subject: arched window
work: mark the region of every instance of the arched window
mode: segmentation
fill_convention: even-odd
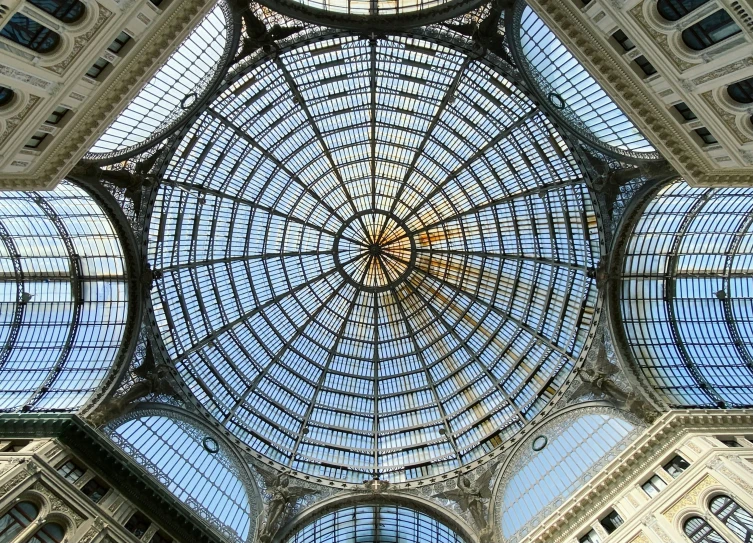
[[[715,497],[708,505],[712,513],[718,518],[744,543],[753,543],[753,516],[745,509],[741,507],[738,503],[728,496],[723,495]]]
[[[684,524],[684,531],[686,535],[691,541],[693,543],[728,543],[725,539],[708,524],[705,520],[700,517],[692,517]]]
[[[19,13],[16,13],[4,27],[0,31],[0,35],[20,45],[28,48],[38,53],[48,53],[55,49],[60,42],[60,38],[59,34]]]
[[[676,21],[708,2],[710,0],[659,0],[657,4],[657,9],[660,15],[665,19],[669,21]]]
[[[730,97],[738,103],[746,104],[753,103],[753,78],[749,78],[727,86],[727,91]]]
[[[21,502],[16,504],[13,508],[0,518],[0,543],[10,543],[16,536],[20,532],[36,518],[39,512],[37,507],[33,504],[29,502]]]
[[[15,95],[14,91],[12,89],[5,87],[0,87],[0,108],[11,103]]]
[[[720,9],[682,32],[682,38],[685,44],[690,48],[694,50],[702,50],[722,41],[731,36],[741,32],[739,27],[725,10]]]
[[[29,2],[56,18],[65,23],[72,23],[78,21],[85,14],[85,7],[83,3],[78,0],[29,0]]]
[[[60,543],[63,539],[65,532],[64,528],[60,524],[54,523],[46,523],[25,543]]]

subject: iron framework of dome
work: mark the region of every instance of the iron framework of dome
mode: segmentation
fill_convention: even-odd
[[[600,227],[589,193],[574,156],[544,113],[491,62],[444,42],[436,32],[432,42],[419,36],[382,38],[332,37],[259,58],[223,88],[177,143],[154,202],[148,231],[150,263],[162,275],[151,295],[154,315],[165,352],[200,405],[251,449],[296,472],[358,484],[375,473],[397,484],[463,467],[504,445],[556,396],[591,340],[598,293],[589,272],[600,260]]]

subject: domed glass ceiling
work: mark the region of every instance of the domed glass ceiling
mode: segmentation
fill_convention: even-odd
[[[472,462],[506,442],[554,397],[583,351],[593,324],[597,292],[586,271],[599,261],[599,226],[584,179],[566,144],[541,111],[498,70],[477,57],[418,38],[361,39],[340,37],[298,47],[254,63],[207,106],[177,146],[157,195],[149,228],[149,261],[163,274],[151,296],[163,344],[198,401],[223,425],[256,451],[298,472],[359,483],[375,471],[394,483],[442,473]]]

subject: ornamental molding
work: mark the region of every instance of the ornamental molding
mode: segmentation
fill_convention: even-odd
[[[79,53],[104,26],[108,20],[112,17],[113,13],[101,4],[97,2],[98,14],[97,20],[91,29],[84,34],[74,38],[73,46],[67,56],[57,64],[50,66],[43,66],[42,68],[58,75],[62,74],[75,59]]]
[[[158,26],[136,54],[128,61],[119,63],[120,71],[107,79],[98,98],[83,107],[78,119],[69,132],[54,139],[44,160],[38,160],[36,170],[20,174],[6,174],[0,177],[0,189],[47,190],[54,188],[88,149],[88,145],[95,137],[98,131],[123,107],[125,98],[150,76],[157,64],[175,41],[192,23],[201,12],[212,4],[207,0],[182,0],[174,3],[175,7],[174,11],[157,22]],[[0,136],[1,144],[5,136]]]
[[[671,523],[672,523],[677,515],[682,509],[696,505],[699,497],[703,492],[705,490],[713,486],[721,484],[717,480],[710,475],[706,475],[693,487],[686,492],[680,500],[662,513],[665,518]]]
[[[530,0],[529,4],[561,41],[566,44],[576,58],[583,63],[591,74],[595,74],[608,93],[669,160],[689,184],[696,186],[702,185],[747,186],[751,183],[751,170],[747,168],[718,168],[677,124],[670,116],[668,111],[637,76],[629,71],[615,51],[610,51],[604,40],[578,12],[574,4],[557,0]]]
[[[57,495],[39,481],[37,481],[31,488],[41,494],[47,502],[50,508],[49,513],[63,513],[77,528],[85,520],[79,513],[75,511]]]
[[[753,410],[748,409],[730,410],[700,410],[674,410],[664,415],[578,491],[553,512],[522,541],[529,543],[559,543],[567,540],[571,534],[579,529],[621,495],[640,474],[682,443],[688,435],[701,432],[711,434],[718,432],[728,432],[733,428],[740,428],[749,431],[753,426]]]
[[[20,125],[24,120],[38,104],[41,99],[40,97],[32,94],[30,94],[27,101],[22,110],[11,117],[5,120],[5,129],[0,135],[0,146],[9,138],[18,125]],[[0,188],[2,188],[2,184],[0,181]]]

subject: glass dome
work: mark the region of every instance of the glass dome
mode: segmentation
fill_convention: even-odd
[[[600,230],[591,197],[573,155],[546,116],[496,68],[480,59],[419,38],[361,39],[349,36],[297,47],[251,66],[213,100],[176,147],[155,201],[149,227],[149,261],[162,273],[151,299],[163,345],[198,401],[229,430],[254,450],[298,472],[358,483],[378,471],[383,478],[398,482],[444,473],[470,463],[505,443],[557,395],[588,342],[596,310],[597,290],[587,271],[600,260]]]

